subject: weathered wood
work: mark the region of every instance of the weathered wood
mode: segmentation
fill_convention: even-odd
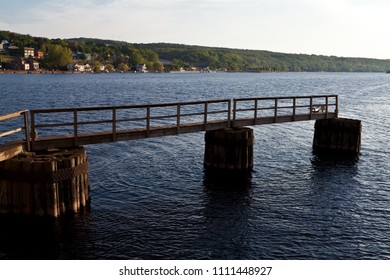
[[[33,184],[30,182],[22,182],[22,187],[23,191],[22,198],[22,213],[28,215],[34,214],[33,213],[34,197]],[[32,159],[28,158],[23,161],[23,172],[31,172],[32,170]]]
[[[232,129],[230,128],[211,131],[207,131],[205,135],[205,150],[204,165],[206,169],[249,171],[253,169],[253,143],[254,141],[253,130],[248,128],[243,127],[241,128]]]
[[[20,214],[22,213],[23,189],[22,183],[15,181],[9,181],[12,189],[12,212],[16,214]],[[16,159],[10,161],[10,166],[9,170],[13,172],[18,173],[22,171],[23,169],[23,162]]]
[[[43,216],[46,214],[45,209],[46,199],[44,189],[44,184],[40,182],[34,182],[33,184],[34,196],[34,215],[39,216]],[[33,172],[38,174],[43,172],[43,162],[39,160],[34,160],[32,163],[32,170]]]
[[[24,111],[23,113],[24,117],[24,125],[25,135],[26,149],[28,152],[31,151],[30,138],[29,124],[28,117],[28,111]]]
[[[2,137],[14,134],[15,133],[22,131],[22,128],[17,128],[15,129],[1,133],[0,132],[0,137]]]
[[[21,153],[25,148],[29,149],[29,145],[28,140],[30,139],[26,137],[27,139],[23,140],[12,141],[4,144],[0,144],[0,162],[8,159]],[[8,120],[14,118],[20,117],[22,114],[24,117],[24,122],[25,126],[24,127],[26,134],[28,130],[28,123],[27,110],[24,110],[0,116],[0,121]],[[0,132],[0,138],[4,137],[23,131],[23,128],[17,127],[10,130]]]
[[[0,116],[0,121],[6,120],[14,118],[21,117],[19,116],[28,110],[23,110],[21,111],[15,112],[8,114]]]
[[[320,155],[328,155],[332,154],[347,155],[359,155],[361,144],[361,132],[362,126],[360,120],[337,118],[339,119],[317,120],[315,124],[315,130],[313,142],[313,151]]]
[[[76,209],[77,212],[77,207],[76,207],[73,205],[74,201],[73,199],[74,195],[74,187],[72,184],[72,180],[68,180],[61,182],[64,188],[64,198],[66,207],[64,213],[68,212],[69,211],[73,211],[73,209]],[[68,154],[63,160],[63,167],[64,169],[71,168],[72,166],[71,162],[72,154]]]
[[[17,155],[22,153],[25,149],[25,142],[23,141],[15,141],[2,145],[0,145],[0,162],[4,161],[16,156]]]
[[[68,212],[76,213],[83,207],[88,206],[89,197],[88,159],[84,148],[80,148],[68,150],[56,150],[49,153],[30,153],[10,159],[0,163],[0,174],[2,175],[0,179],[0,213],[31,214],[39,216],[47,215],[54,217],[58,217]]]
[[[47,215],[54,217],[58,217],[60,212],[59,210],[58,191],[58,183],[50,182],[51,181],[44,183],[44,187],[46,200],[46,211]],[[53,173],[57,170],[56,161],[54,160],[49,160],[51,161],[47,161],[43,162],[43,170],[48,173]]]
[[[59,182],[58,183],[58,191],[59,207],[59,211],[60,215],[62,215],[66,214],[67,210],[67,209],[71,209],[71,205],[70,200],[71,202],[70,196],[69,183],[66,181],[61,181]],[[59,157],[58,161],[57,162],[57,168],[58,170],[66,168],[65,161],[64,157]]]
[[[12,187],[8,181],[3,178],[5,177],[0,177],[0,214],[6,214],[11,213],[12,207]],[[10,162],[8,161],[3,161],[5,162],[0,162],[0,168],[4,170],[8,170],[9,168]]]
[[[76,179],[74,176],[71,180],[70,178],[71,190],[71,198],[72,206],[71,211],[75,212],[76,213],[79,211],[80,207],[79,192],[78,188],[76,184]],[[69,157],[69,166],[70,168],[74,168],[76,165],[76,159],[75,157],[71,157],[70,159]]]

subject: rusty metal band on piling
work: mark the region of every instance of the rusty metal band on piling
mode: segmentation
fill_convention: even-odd
[[[76,166],[68,168],[61,169],[54,171],[20,171],[6,170],[0,169],[0,175],[2,179],[21,182],[30,182],[37,183],[41,182],[56,183],[67,180],[69,180],[75,177],[79,176],[88,172],[88,160]]]

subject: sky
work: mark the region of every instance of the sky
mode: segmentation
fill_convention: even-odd
[[[273,51],[287,53],[326,55],[390,59],[390,0],[384,0],[76,0],[63,0],[59,1],[47,0],[15,0],[1,2],[0,9],[0,29],[35,36],[54,38],[75,38],[82,37],[117,40],[133,43],[155,43],[162,42],[204,46]]]

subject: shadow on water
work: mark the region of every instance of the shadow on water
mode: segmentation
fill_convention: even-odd
[[[87,238],[83,232],[87,232],[82,225],[85,224],[84,218],[89,217],[85,213],[78,215],[69,215],[56,219],[49,217],[39,217],[14,215],[0,216],[0,228],[2,229],[0,233],[0,259],[19,260],[39,260],[62,259],[77,259],[78,253],[73,249],[78,247],[76,243],[81,243],[85,242],[85,238]]]
[[[204,180],[203,182],[205,195],[204,208],[204,218],[205,218],[202,246],[208,248],[207,256],[211,259],[247,258],[247,236],[249,232],[248,213],[251,204],[252,182],[251,174],[246,173],[218,172],[213,172],[205,171]]]
[[[349,259],[356,259],[361,254],[357,240],[364,240],[364,234],[361,230],[361,225],[363,216],[363,212],[359,202],[361,198],[361,187],[356,178],[358,171],[358,158],[350,157],[349,158],[332,156],[324,157],[320,157],[314,156],[311,160],[313,168],[309,198],[310,217],[308,227],[315,235],[316,243],[321,242],[321,247],[316,246],[316,250],[315,257],[321,259],[334,259],[338,258]]]

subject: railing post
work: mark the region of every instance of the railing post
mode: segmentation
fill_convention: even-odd
[[[274,107],[275,105],[274,112],[274,121],[276,124],[277,119],[278,107],[278,98],[275,98],[275,103]]]
[[[204,128],[205,132],[207,130],[207,126],[208,112],[208,103],[209,102],[205,101],[204,106]]]
[[[147,109],[146,116],[146,137],[149,137],[150,133],[150,106],[148,105],[146,109]]]
[[[293,97],[293,121],[295,121],[296,111],[296,97]]]
[[[326,108],[325,106],[326,110],[326,119],[328,119],[328,96],[326,96]]]
[[[113,140],[115,143],[116,139],[116,108],[113,108],[112,111],[112,126]]]
[[[78,113],[77,109],[75,109],[73,110],[73,114],[74,122],[73,120],[74,132],[74,145],[77,146],[78,140],[77,142],[78,134]]]
[[[256,125],[257,115],[258,103],[258,99],[253,100],[255,101],[254,115],[254,119],[253,124]]]
[[[314,97],[310,96],[310,119],[312,119],[313,107],[313,98]]]
[[[30,111],[31,121],[31,139],[32,145],[33,145],[37,137],[35,127],[35,115],[34,111]]]
[[[31,151],[30,138],[29,128],[28,117],[28,111],[25,111],[23,112],[24,116],[24,126],[26,141],[26,148],[28,152]]]
[[[338,118],[338,95],[335,96],[336,106],[335,112],[336,114],[336,118]]]
[[[237,104],[237,100],[235,99],[232,101],[234,102],[233,107],[233,122],[232,127],[236,126],[235,125],[236,117]]]
[[[177,104],[177,134],[179,134],[180,130],[180,119],[181,109],[180,104]]]
[[[228,126],[230,129],[231,125],[231,101],[229,98],[228,103],[228,113],[227,111],[228,115]]]

